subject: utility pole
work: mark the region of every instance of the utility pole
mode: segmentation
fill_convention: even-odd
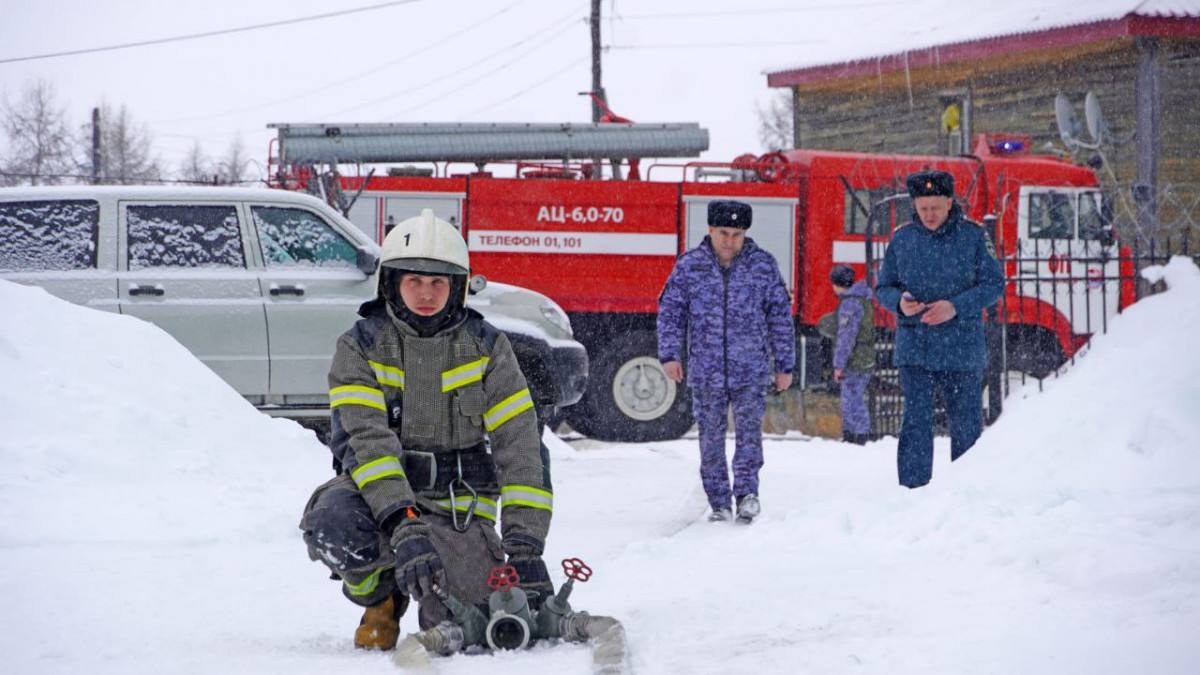
[[[592,57],[592,91],[596,97],[607,103],[601,79],[601,36],[600,31],[601,9],[601,0],[591,0],[591,11],[590,22]],[[597,100],[592,99],[592,123],[598,123],[603,112]]]
[[[100,111],[99,107],[94,107],[92,113],[92,172],[91,181],[92,185],[99,184],[100,172]]]

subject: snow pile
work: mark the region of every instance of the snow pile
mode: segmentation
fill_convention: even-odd
[[[152,538],[184,541],[254,537],[279,524],[278,499],[289,493],[293,504],[304,499],[295,485],[321,476],[301,460],[328,454],[311,434],[290,421],[267,419],[159,328],[137,319],[76,306],[53,297],[39,289],[0,281],[4,326],[0,334],[0,370],[5,373],[5,385],[0,391],[0,460],[6,469],[0,477],[0,538],[7,545],[40,541],[48,535],[77,542]],[[293,507],[286,520],[299,521]]]
[[[961,461],[950,464],[946,439],[939,439],[932,485],[912,492],[896,485],[894,438],[862,446],[794,438],[768,440],[761,490],[765,513],[752,527],[705,523],[695,438],[633,446],[547,438],[554,464],[555,520],[546,558],[557,581],[559,558],[582,556],[596,573],[571,596],[574,607],[619,618],[628,631],[634,669],[640,673],[1150,672],[1191,673],[1200,659],[1200,415],[1200,361],[1190,343],[1200,331],[1200,273],[1190,261],[1178,258],[1159,271],[1171,289],[1127,309],[1077,366],[1042,392],[1011,396],[1003,417]],[[355,652],[350,639],[360,613],[305,555],[295,524],[309,490],[329,475],[328,453],[294,424],[261,417],[164,334],[136,320],[69,306],[40,292],[0,282],[0,372],[4,372],[0,446],[0,540],[8,573],[1,578],[0,645],[12,672],[352,673],[392,671],[387,655]],[[538,646],[528,652],[456,657],[435,664],[440,673],[588,672],[589,654],[583,646]],[[417,629],[411,612],[401,628]]]

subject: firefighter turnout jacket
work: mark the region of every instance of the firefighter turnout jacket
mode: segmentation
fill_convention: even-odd
[[[542,553],[552,513],[552,491],[548,458],[538,436],[534,403],[508,339],[473,310],[465,309],[465,318],[429,337],[420,337],[409,325],[397,319],[386,303],[376,300],[360,308],[361,319],[339,339],[329,377],[332,428],[331,443],[336,469],[350,476],[385,532],[398,522],[402,511],[411,505],[427,512],[441,512],[462,522],[468,515],[501,523],[502,546],[507,553]]]

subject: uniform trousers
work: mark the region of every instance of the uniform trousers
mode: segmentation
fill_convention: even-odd
[[[931,480],[933,456],[933,422],[935,389],[940,389],[945,404],[951,439],[951,459],[956,460],[976,442],[982,431],[982,371],[950,371],[932,370],[917,366],[901,366],[898,370],[904,398],[903,422],[899,440],[897,459],[899,483],[912,489],[926,484]]]
[[[871,429],[870,417],[866,402],[866,389],[871,377],[871,372],[855,372],[844,369],[841,384],[840,403],[843,431],[853,434],[865,435],[870,433]]]
[[[300,525],[310,558],[324,563],[343,584],[343,594],[355,604],[368,607],[383,601],[397,589],[394,574],[395,560],[390,544],[390,534],[380,531],[367,504],[348,475],[343,474],[318,488],[307,505]],[[486,611],[487,599],[491,591],[486,583],[491,568],[505,564],[499,537],[491,521],[476,513],[465,532],[456,532],[449,517],[439,513],[422,513],[421,520],[431,525],[430,539],[445,568],[448,590],[463,602],[480,606]],[[427,629],[450,617],[449,609],[435,595],[421,598],[419,616],[420,629]]]
[[[714,509],[731,508],[731,497],[759,493],[758,473],[763,464],[762,441],[762,429],[767,393],[765,387],[729,388],[693,389],[693,411],[699,429],[701,458],[700,475],[710,506]],[[729,471],[726,459],[726,435],[728,424],[728,410],[732,404],[735,432],[735,450],[732,462],[733,483],[731,493]]]

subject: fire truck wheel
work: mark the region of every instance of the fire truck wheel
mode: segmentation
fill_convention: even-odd
[[[1057,370],[1066,360],[1062,348],[1053,334],[1045,328],[1020,325],[1009,327],[1009,334],[1007,344],[1007,369],[1020,371],[1039,379],[1045,378]]]
[[[600,353],[589,374],[588,388],[582,400],[564,411],[569,423],[576,431],[598,440],[638,442],[678,438],[692,426],[690,395],[685,385],[674,383],[667,377],[655,355],[656,345],[654,333],[638,332],[610,345],[610,349]]]

